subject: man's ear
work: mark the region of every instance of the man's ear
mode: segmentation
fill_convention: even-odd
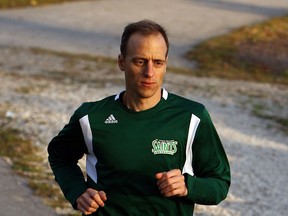
[[[168,62],[168,55],[166,58],[166,65],[165,74],[166,74]]]
[[[121,71],[124,71],[125,69],[124,64],[124,60],[125,60],[123,55],[121,54],[119,54],[118,57],[118,65]]]

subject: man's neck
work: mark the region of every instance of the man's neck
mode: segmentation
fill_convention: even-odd
[[[152,98],[141,98],[137,97],[137,99],[135,98],[131,95],[127,94],[127,92],[124,92],[122,99],[122,102],[127,108],[136,112],[147,110],[157,105],[158,103],[161,99],[161,94]]]

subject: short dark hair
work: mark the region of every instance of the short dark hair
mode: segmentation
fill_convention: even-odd
[[[121,40],[120,50],[121,54],[125,57],[127,53],[127,45],[130,38],[132,34],[137,33],[139,33],[145,35],[151,35],[160,33],[163,37],[166,43],[167,49],[166,57],[168,55],[169,47],[169,42],[166,30],[165,31],[164,27],[153,21],[145,19],[137,22],[131,23],[126,26],[122,35]]]

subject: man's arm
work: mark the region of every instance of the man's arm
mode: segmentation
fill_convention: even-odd
[[[71,118],[69,123],[63,128],[57,136],[52,139],[48,146],[48,159],[56,181],[59,185],[65,197],[72,205],[75,210],[77,207],[76,200],[80,195],[86,191],[87,187],[85,179],[82,172],[80,168],[77,164],[79,159],[83,157],[83,156],[87,151],[80,125],[78,120],[74,114]]]
[[[223,200],[226,198],[230,184],[230,169],[226,154],[223,148],[222,144],[214,126],[206,109],[204,109],[202,114],[203,116],[200,123],[192,146],[193,158],[192,166],[195,175],[193,176],[187,173],[183,173],[178,169],[157,173],[155,176],[160,191],[163,196],[169,197],[173,196],[184,197],[194,203],[200,204],[213,205],[219,204]]]
[[[185,176],[186,185],[188,189],[188,193],[186,197],[191,200],[195,203],[200,204],[214,205],[219,203],[226,198],[230,185],[230,169],[228,160],[220,139],[216,130],[208,113],[206,109],[204,109],[202,115],[200,123],[196,133],[194,141],[192,146],[193,158],[192,165],[194,173],[194,177],[186,173]]]

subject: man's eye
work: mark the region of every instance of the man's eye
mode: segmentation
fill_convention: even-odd
[[[154,65],[155,64],[158,68],[159,67],[164,65],[164,62],[162,61],[155,61]]]
[[[134,63],[137,65],[142,65],[146,62],[145,61],[141,59],[138,59],[134,60]]]

